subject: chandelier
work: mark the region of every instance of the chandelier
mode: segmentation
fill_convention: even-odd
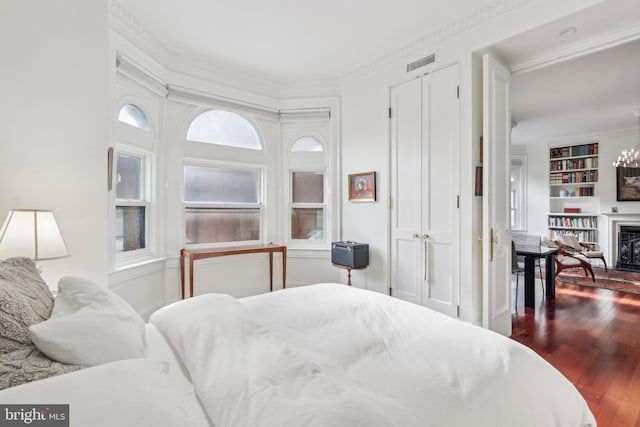
[[[626,150],[623,150],[619,156],[618,156],[617,160],[613,162],[613,167],[631,167],[636,168],[640,167],[640,108],[634,112],[634,116],[638,118],[639,125],[638,129],[639,133],[639,142],[637,146]]]

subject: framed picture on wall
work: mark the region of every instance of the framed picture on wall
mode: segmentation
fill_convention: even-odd
[[[616,187],[617,201],[640,201],[640,168],[617,167],[616,170]]]
[[[356,202],[372,202],[376,200],[376,185],[375,172],[363,172],[365,173],[360,173],[348,175],[348,187],[349,201]]]

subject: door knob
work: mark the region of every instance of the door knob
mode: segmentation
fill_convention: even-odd
[[[420,237],[419,233],[413,233],[412,236],[412,238],[416,239],[420,238]]]

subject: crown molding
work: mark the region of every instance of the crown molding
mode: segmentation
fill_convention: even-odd
[[[339,77],[342,80],[348,80],[371,72],[381,67],[386,66],[420,52],[424,52],[427,48],[432,48],[437,44],[460,34],[472,28],[494,19],[499,16],[523,6],[535,0],[499,0],[492,4],[465,16],[426,35],[384,55],[378,57],[368,62],[356,67]]]
[[[512,65],[509,68],[513,75],[521,74],[526,72],[531,71],[568,60],[583,56],[630,42],[635,40],[640,39],[640,24],[635,24],[630,26],[600,35],[568,46],[563,48],[552,50]]]
[[[126,10],[117,0],[109,0],[110,27],[114,30],[123,35],[128,41],[160,62],[166,61],[167,55],[167,49],[160,40],[151,33],[131,15]]]

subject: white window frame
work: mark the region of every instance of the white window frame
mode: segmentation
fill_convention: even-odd
[[[292,247],[317,248],[325,248],[328,243],[328,201],[327,203],[328,193],[327,189],[328,181],[326,168],[309,168],[299,167],[297,168],[291,168],[288,175],[289,187],[287,226],[287,240]],[[292,221],[291,221],[293,210],[297,208],[303,208],[312,209],[323,208],[323,239],[294,239],[292,235]],[[293,174],[297,172],[306,173],[319,173],[323,175],[323,203],[293,203]]]
[[[182,228],[181,237],[183,241],[183,247],[193,249],[248,244],[257,244],[265,240],[266,232],[265,228],[266,224],[266,185],[265,166],[261,164],[233,162],[227,162],[211,161],[199,159],[183,159],[181,167],[181,187],[180,187],[182,206]],[[185,201],[185,192],[184,171],[186,166],[191,166],[215,168],[241,170],[253,170],[259,172],[260,182],[259,187],[260,191],[258,203],[192,202]],[[189,208],[208,208],[213,209],[217,208],[238,209],[259,209],[259,223],[260,231],[258,240],[237,241],[225,242],[212,242],[192,244],[187,243],[186,238],[186,210]]]
[[[510,206],[511,211],[515,211],[515,220],[512,226],[512,231],[527,231],[527,157],[525,154],[513,154],[511,158],[510,183],[511,181],[511,176],[515,177],[517,184],[517,188],[510,188],[511,195],[510,200],[513,198],[515,201],[514,205]],[[515,197],[512,196],[515,191]]]
[[[150,257],[153,253],[154,242],[151,230],[153,222],[152,203],[151,196],[152,192],[153,160],[154,156],[151,152],[127,145],[123,144],[117,144],[114,156],[114,181],[117,181],[117,159],[119,154],[140,158],[142,161],[142,200],[127,200],[117,199],[114,186],[114,222],[115,220],[115,211],[119,206],[145,207],[145,248],[123,252],[116,251],[115,255],[116,265],[118,267],[136,262]],[[116,233],[114,228],[114,233],[113,237],[115,246]]]
[[[286,157],[288,165],[288,173],[285,178],[287,191],[286,198],[286,210],[285,233],[287,246],[293,249],[325,250],[330,248],[332,237],[331,221],[332,217],[331,188],[328,145],[324,138],[308,128],[302,128],[298,132],[294,132],[286,145]],[[309,208],[318,206],[323,208],[323,239],[292,239],[292,223],[291,219],[292,211],[295,207]],[[311,172],[323,174],[323,204],[293,203],[293,172]],[[292,151],[293,146],[301,137],[312,137],[322,145],[322,151]]]

